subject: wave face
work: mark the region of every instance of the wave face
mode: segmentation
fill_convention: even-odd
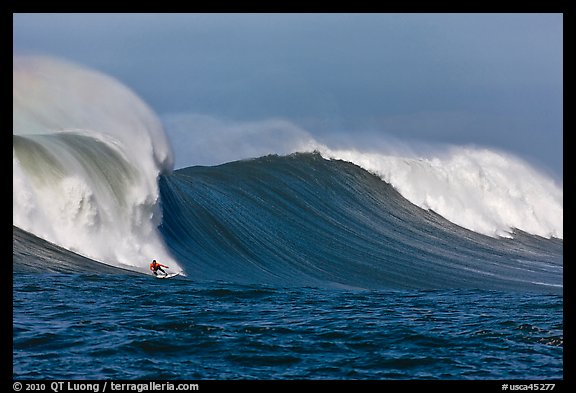
[[[185,267],[189,275],[200,280],[221,280],[246,283],[356,288],[472,288],[538,291],[556,293],[562,292],[563,241],[556,238],[547,239],[516,230],[512,238],[492,237],[468,230],[447,220],[433,211],[420,208],[407,200],[379,177],[349,162],[325,159],[319,154],[305,153],[286,156],[269,156],[211,167],[192,167],[178,170],[160,178],[161,201],[164,214],[160,229],[170,250]]]
[[[43,271],[57,260],[62,266],[48,271],[94,271],[109,272],[119,268],[146,273],[149,260],[154,258],[199,280],[223,280],[237,283],[356,288],[472,288],[561,292],[563,259],[562,189],[520,160],[491,150],[457,148],[429,159],[421,156],[334,150],[312,138],[308,133],[282,120],[236,126],[204,118],[202,124],[228,135],[232,126],[233,137],[218,148],[221,155],[242,154],[247,145],[252,153],[263,151],[320,151],[279,156],[269,156],[208,167],[195,166],[173,171],[173,154],[162,126],[150,109],[128,89],[109,77],[65,62],[43,57],[15,57],[13,64],[13,210],[15,271]],[[207,137],[204,142],[194,138],[188,153],[195,158],[194,150],[212,154],[216,139]]]
[[[173,166],[172,152],[159,121],[148,107],[128,89],[110,77],[53,58],[25,56],[13,58],[13,224],[17,227],[76,253],[115,266],[129,267],[134,270],[144,270],[152,257],[175,263],[167,250],[157,229],[161,219],[157,178],[160,173],[169,173]]]
[[[515,156],[494,150],[464,147],[451,147],[445,151],[437,154],[431,158],[423,156],[416,157],[367,153],[362,153],[355,151],[322,149],[325,156],[353,162],[368,170],[377,174],[384,180],[392,185],[406,198],[419,207],[437,212],[450,221],[473,231],[495,237],[511,237],[513,230],[518,229],[533,234],[545,237],[563,238],[563,190],[553,180]]]
[[[409,143],[385,136],[325,135],[319,140],[303,129],[285,120],[275,119],[247,122],[225,120],[203,115],[183,114],[167,116],[165,122],[171,136],[180,142],[176,145],[180,166],[212,165],[271,154],[285,155],[290,153],[319,151],[325,157],[349,161],[377,175],[390,184],[411,202],[424,209],[430,209],[451,221],[470,230],[494,237],[510,237],[514,229],[545,237],[563,238],[563,187],[550,176],[516,156],[496,149],[471,146],[434,145],[415,142]]]

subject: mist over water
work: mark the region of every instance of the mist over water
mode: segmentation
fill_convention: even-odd
[[[375,141],[370,149],[366,140],[333,140],[313,136],[309,131],[283,119],[242,122],[195,114],[165,115],[166,134],[159,119],[139,98],[112,78],[66,62],[44,57],[14,57],[14,122],[13,153],[14,225],[33,234],[77,253],[108,264],[146,271],[149,259],[158,259],[181,269],[165,243],[166,237],[157,230],[163,223],[158,178],[171,175],[173,167],[220,164],[273,154],[286,155],[297,152],[319,152],[323,158],[348,161],[376,175],[417,207],[433,212],[461,227],[491,237],[512,237],[516,230],[547,238],[563,238],[563,190],[554,180],[518,157],[493,149],[465,146],[433,146],[405,143],[396,139]]]
[[[12,373],[14,379],[180,379],[509,379],[556,380],[564,378],[563,247],[562,118],[562,14],[284,14],[14,14],[13,50],[58,54],[102,72],[46,56],[13,57],[13,214]],[[147,267],[152,258],[184,273],[170,280],[156,280]]]
[[[495,237],[500,236],[509,237],[514,228],[548,238],[552,237],[563,238],[563,191],[555,182],[520,159],[509,154],[493,150],[462,147],[451,147],[446,151],[424,156],[403,156],[361,152],[346,150],[322,150],[325,156],[353,162],[367,170],[379,175],[383,180],[393,185],[404,197],[421,208],[434,211],[456,224],[476,232]]]
[[[320,140],[307,131],[288,121],[277,119],[249,122],[226,120],[204,115],[181,114],[163,116],[168,132],[174,142],[176,151],[176,168],[197,165],[212,165],[271,154],[285,155],[290,153],[319,151],[326,159],[339,159],[351,162],[377,175],[390,184],[412,203],[424,209],[432,210],[460,226],[485,235],[510,237],[514,228],[545,237],[563,238],[563,188],[556,180],[519,157],[507,152],[485,147],[425,144],[421,142],[409,144],[398,139],[374,136],[331,140],[325,137]]]
[[[173,166],[173,156],[160,122],[152,111],[128,89],[110,77],[74,64],[47,57],[25,56],[13,58],[13,122],[13,224],[45,239],[81,254],[109,264],[129,266],[137,270],[144,270],[151,259],[155,258],[174,263],[156,229],[161,221],[161,212],[159,208],[157,176],[161,173],[169,173]]]

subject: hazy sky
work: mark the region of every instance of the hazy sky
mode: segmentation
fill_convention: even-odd
[[[135,91],[161,115],[177,113],[198,113],[235,120],[252,121],[274,118],[286,119],[316,135],[366,136],[387,135],[402,139],[432,142],[491,146],[515,152],[562,176],[563,19],[561,14],[14,14],[14,53],[40,53],[60,56],[92,67],[116,77]]]

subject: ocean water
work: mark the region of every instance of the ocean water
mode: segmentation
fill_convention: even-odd
[[[208,166],[192,166],[175,170],[169,140],[154,112],[125,87],[105,75],[54,59],[27,57],[14,59],[13,217],[13,374],[16,379],[507,379],[563,379],[563,194],[561,186],[517,157],[484,149],[458,148],[431,158],[337,150],[313,142],[291,154],[269,154]],[[147,266],[153,258],[182,274],[171,280],[155,280]]]
[[[562,379],[563,359],[562,296],[475,290],[331,290],[306,287],[288,288],[265,285],[244,285],[221,282],[195,282],[187,279],[157,280],[146,277],[89,273],[83,274],[14,274],[14,378],[76,379],[433,379]]]

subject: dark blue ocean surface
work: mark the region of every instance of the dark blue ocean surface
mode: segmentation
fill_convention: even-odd
[[[411,203],[380,178],[349,162],[325,159],[319,154],[294,154],[289,156],[270,156],[230,163],[214,167],[194,167],[177,170],[172,175],[162,176],[159,180],[163,217],[160,228],[168,247],[180,262],[189,268],[196,278],[246,283],[375,289],[452,289],[456,288],[510,290],[562,294],[563,240],[554,238],[548,239],[517,231],[512,238],[496,238],[479,234],[456,225],[430,210],[424,210]]]
[[[144,103],[111,78],[46,58],[25,57],[14,60],[13,202],[13,373],[15,378],[58,379],[553,379],[563,378],[563,190],[551,179],[512,157],[485,149],[459,149],[412,159],[376,155],[377,166],[365,165],[376,156],[347,149],[347,161],[334,159],[328,148],[310,152],[315,143],[301,147],[306,151],[285,156],[270,155],[208,167],[196,166],[174,170],[170,144],[160,122]],[[155,280],[147,266],[154,258],[182,275],[172,280]],[[275,139],[273,128],[262,135]],[[406,198],[416,189],[419,198]],[[246,129],[245,142],[253,138]],[[192,152],[186,161],[196,162]]]
[[[166,246],[184,270],[184,276],[166,281],[87,258],[13,227],[14,301],[13,373],[15,378],[218,379],[551,379],[563,378],[563,240],[544,238],[517,231],[512,238],[494,238],[463,229],[438,215],[411,204],[383,180],[348,162],[327,160],[316,154],[298,154],[286,157],[270,156],[213,167],[191,167],[160,176],[159,183],[163,216],[159,228]]]
[[[150,277],[119,274],[14,274],[13,371],[15,378],[84,379],[440,379],[540,379],[563,378],[562,296],[483,290],[356,290],[278,287],[263,285],[243,285],[220,282],[197,282],[186,279],[157,280]]]

